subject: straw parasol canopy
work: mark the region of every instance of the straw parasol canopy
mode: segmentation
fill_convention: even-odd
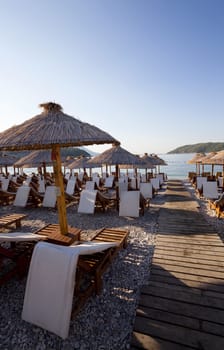
[[[188,163],[189,164],[193,164],[200,163],[202,158],[206,156],[206,154],[204,153],[196,153],[193,157],[192,159],[188,160],[187,164]]]
[[[28,150],[49,149],[53,150],[51,156],[52,158],[55,176],[55,180],[57,188],[57,201],[59,216],[59,221],[62,234],[67,234],[68,230],[63,181],[63,175],[61,171],[61,166],[60,147],[81,146],[96,144],[113,143],[119,144],[119,142],[110,135],[97,127],[81,121],[67,114],[63,113],[61,105],[51,102],[39,104],[43,109],[42,113],[26,121],[19,125],[10,128],[0,134],[0,150]]]
[[[151,155],[148,155],[148,153],[145,153],[144,156],[141,157],[141,160],[142,158],[145,162],[145,168],[148,168],[146,169],[150,168],[152,169],[156,167],[157,164],[158,166],[157,162],[157,158],[156,160],[155,156]]]
[[[222,165],[224,164],[224,150],[220,150],[222,151],[216,152],[216,154],[211,157],[210,160],[213,163],[211,164]]]
[[[119,165],[127,165],[134,166],[141,165],[145,163],[141,158],[131,153],[123,148],[119,145],[113,144],[113,146],[109,149],[91,159],[91,160],[87,162],[92,165],[94,164],[109,165],[114,165],[116,168],[116,175],[118,178],[119,168],[118,170]]]
[[[15,157],[11,155],[9,155],[3,152],[1,152],[0,157],[0,168],[5,167],[5,171],[6,175],[8,170],[7,168],[9,165],[9,167],[14,165],[15,161],[16,161],[16,157]]]
[[[43,163],[47,166],[49,166],[53,165],[53,163],[51,155],[51,150],[37,150],[30,152],[30,153],[16,161],[14,164],[17,167],[23,167],[27,168],[38,167],[42,165]]]
[[[196,173],[199,173],[200,175],[200,168],[201,160],[207,155],[204,153],[196,153],[193,157],[192,159],[188,160],[188,162],[186,163],[191,164],[195,164],[196,166]]]

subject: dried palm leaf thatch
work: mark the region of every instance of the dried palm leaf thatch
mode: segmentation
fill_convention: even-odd
[[[81,121],[62,112],[62,107],[58,104],[52,102],[40,104],[44,109],[42,113],[26,121],[19,125],[14,126],[0,133],[0,150],[20,150],[29,149],[33,150],[38,149],[48,149],[52,148],[52,145],[60,145],[60,147],[78,146],[82,146],[94,144],[115,143],[119,144],[119,142],[110,135],[97,127]]]
[[[222,151],[219,151],[210,159],[213,165],[214,164],[219,165],[223,165],[224,163],[224,150],[220,150]]]
[[[189,161],[186,163],[191,164],[201,163],[201,160],[207,155],[204,153],[196,153],[192,159],[188,160]]]
[[[2,153],[0,155],[0,166],[13,166],[14,162],[15,164],[16,158],[16,157]]]
[[[101,164],[92,164],[92,165],[87,162],[92,159],[89,157],[80,157],[76,158],[66,166],[70,169],[78,169],[83,168],[81,169],[90,168],[101,166]]]
[[[88,163],[93,164],[112,165],[116,165],[127,164],[135,166],[144,164],[144,161],[139,157],[131,153],[120,146],[115,144],[110,148],[99,155],[91,159]]]
[[[51,151],[49,150],[37,150],[30,152],[25,156],[21,158],[14,163],[14,166],[19,167],[29,168],[41,166],[43,163],[47,166],[51,166],[53,162],[52,159]],[[62,161],[66,160],[65,159],[65,157],[61,157]]]
[[[148,155],[148,153],[145,153],[144,156],[140,157],[146,162],[147,168],[151,168],[151,164],[152,166],[159,165],[167,165],[167,163],[163,159],[159,157],[155,154],[152,154]]]

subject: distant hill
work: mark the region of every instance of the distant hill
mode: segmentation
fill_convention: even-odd
[[[194,153],[198,153],[205,152],[203,153],[216,152],[224,149],[224,142],[209,142],[207,143],[200,143],[189,145],[187,145],[181,146],[173,150],[168,152],[167,154]]]

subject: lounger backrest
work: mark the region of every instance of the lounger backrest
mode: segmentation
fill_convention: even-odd
[[[145,182],[147,183],[140,183],[140,191],[145,199],[151,199],[153,196],[152,184],[149,182]]]
[[[156,178],[159,178],[160,184],[161,185],[162,185],[164,181],[163,174],[158,174],[157,173]]]
[[[160,188],[160,179],[158,178],[152,178],[151,177],[150,182],[152,185],[152,186],[155,190],[159,190]]]
[[[25,207],[27,203],[31,187],[30,189],[30,187],[26,185],[21,185],[17,190],[15,199],[13,205],[16,206]]]
[[[45,193],[45,180],[43,179],[39,179],[38,184],[39,184],[38,191],[40,193]]]
[[[86,181],[85,188],[86,190],[90,190],[90,191],[94,190],[95,186],[95,181]]]
[[[1,189],[4,191],[8,191],[8,188],[10,179],[2,178],[1,179]]]
[[[65,192],[70,195],[73,195],[75,190],[76,178],[72,178],[74,179],[69,179],[67,183]]]
[[[47,186],[46,188],[44,197],[42,205],[43,207],[47,207],[54,208],[56,205],[57,198],[56,195],[56,186]]]
[[[203,196],[208,199],[218,199],[219,196],[217,182],[215,181],[208,181],[203,184]]]
[[[204,183],[207,182],[207,177],[201,176],[197,176],[196,181],[196,187],[197,189],[201,189]]]
[[[140,191],[123,191],[121,194],[120,198],[119,211],[119,216],[126,216],[135,217],[139,217],[139,209],[140,195]]]
[[[223,177],[220,177],[219,175],[218,180],[218,187],[223,187],[223,182],[224,184],[223,180]]]
[[[78,207],[78,213],[80,213],[93,214],[95,210],[95,204],[96,200],[97,190],[88,190],[84,189],[81,193]]]
[[[113,175],[108,176],[110,177],[106,177],[104,187],[111,188],[113,187],[114,177]]]
[[[119,198],[121,196],[121,192],[129,190],[128,189],[128,183],[126,182],[119,182],[118,184],[119,194]]]

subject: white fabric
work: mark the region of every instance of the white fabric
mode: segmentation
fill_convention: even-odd
[[[95,181],[86,181],[85,188],[86,190],[90,190],[91,191],[95,189]]]
[[[44,235],[40,235],[32,233],[26,232],[11,232],[9,233],[0,233],[0,242],[10,242],[15,241],[13,242],[28,241],[35,241],[44,240]]]
[[[38,184],[39,184],[38,191],[40,193],[45,193],[45,180],[43,179],[39,179]]]
[[[8,177],[7,179],[2,177],[1,180],[1,188],[3,191],[7,191],[8,189],[10,179]]]
[[[30,187],[26,185],[21,185],[17,190],[15,199],[13,205],[16,206],[25,207],[27,203],[29,194],[30,192]]]
[[[69,179],[67,183],[66,190],[65,192],[70,195],[73,195],[75,190],[76,178],[72,178],[74,179]]]
[[[101,243],[87,242],[84,244],[66,247],[43,242],[40,242],[35,246],[30,265],[26,286],[22,315],[22,319],[45,329],[58,335],[64,339],[68,336],[70,322],[75,281],[76,267],[79,254],[92,254],[109,248],[117,245],[117,243]]]
[[[122,191],[120,197],[119,212],[119,216],[125,216],[138,217],[139,215],[139,209],[140,195],[140,191]]]
[[[152,199],[153,195],[152,190],[152,184],[150,182],[146,182],[144,183],[140,183],[140,191],[144,198],[147,199]]]
[[[42,205],[44,207],[49,207],[54,208],[56,205],[57,198],[56,195],[56,186],[52,186],[54,185],[50,186],[47,186],[46,188],[44,197]]]
[[[153,187],[156,191],[160,189],[160,182],[159,178],[152,178],[150,179],[150,183],[151,183]]]
[[[109,177],[106,177],[104,185],[104,187],[111,188],[113,187],[114,175],[110,175]]]
[[[207,177],[199,176],[197,176],[196,179],[196,187],[197,189],[201,189],[203,185],[203,184],[207,182]]]
[[[216,181],[208,181],[203,184],[203,196],[208,199],[218,199],[219,195],[217,183]]]
[[[82,190],[80,197],[78,208],[78,213],[80,213],[93,214],[95,210],[95,204],[96,200],[97,190]]]

